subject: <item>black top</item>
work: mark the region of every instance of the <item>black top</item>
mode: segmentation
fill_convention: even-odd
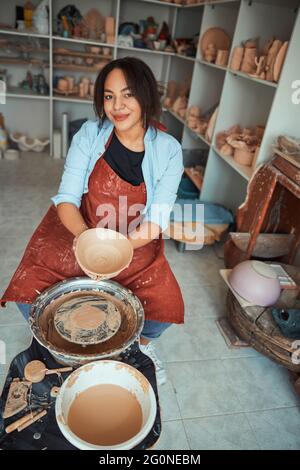
[[[137,152],[131,150],[124,146],[119,140],[114,132],[110,143],[104,154],[104,159],[115,172],[123,179],[133,185],[137,186],[144,181],[142,170],[141,166],[145,151]]]

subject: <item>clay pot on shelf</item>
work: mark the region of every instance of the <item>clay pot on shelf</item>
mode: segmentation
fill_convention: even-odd
[[[175,113],[179,113],[179,110],[182,109],[186,109],[187,105],[187,98],[184,96],[179,96],[175,101],[172,108]]]
[[[170,108],[172,105],[172,99],[170,97],[166,97],[163,102],[163,107],[168,108]]]
[[[88,77],[84,77],[81,80],[82,85],[83,83],[83,91],[85,96],[88,95],[89,90],[90,80]]]
[[[239,164],[245,166],[251,166],[254,156],[254,152],[250,151],[246,148],[236,148],[234,152],[234,161]]]
[[[273,81],[274,77],[273,73],[274,65],[278,53],[282,46],[282,41],[276,39],[273,43],[269,50],[268,55],[266,61],[266,68],[265,66],[266,74],[266,80]]]
[[[234,148],[230,145],[227,143],[225,143],[220,149],[220,153],[225,156],[233,156],[234,152]]]
[[[201,109],[197,106],[190,106],[188,110],[188,114],[187,112],[188,117],[196,117],[200,118],[201,114]]]
[[[68,90],[73,90],[74,88],[75,82],[75,78],[71,76],[68,76],[64,78],[68,81]]]
[[[215,62],[217,55],[217,50],[214,43],[210,43],[205,50],[204,55],[204,60],[211,63]]]
[[[187,120],[187,123],[188,127],[192,129],[196,129],[198,125],[199,119],[197,117],[193,116],[189,116]]]
[[[94,95],[94,85],[95,87],[94,83],[91,83],[89,86],[89,94],[92,98]]]
[[[58,81],[58,85],[57,86],[59,90],[64,92],[69,90],[69,84],[68,80],[64,78],[60,78]]]
[[[256,48],[245,48],[244,54],[241,66],[241,71],[245,73],[251,74],[255,72],[256,71],[256,67],[255,60],[257,55],[257,51]]]
[[[265,72],[266,58],[265,56],[261,56],[259,57],[255,57],[255,61],[256,69],[255,73],[251,74],[250,75],[254,77],[259,78],[264,80],[266,76]]]
[[[179,108],[178,114],[181,118],[185,119],[187,110],[187,108],[181,108],[180,110]]]
[[[230,69],[235,71],[239,71],[241,67],[242,62],[244,53],[244,47],[235,47],[233,52],[230,65]]]
[[[229,51],[227,50],[218,50],[216,59],[215,64],[221,66],[227,66],[228,61]]]
[[[200,120],[198,123],[196,130],[196,132],[202,135],[205,135],[208,125],[208,122],[204,120]]]
[[[79,97],[81,98],[85,98],[84,88],[84,84],[82,83],[80,83],[79,86]]]

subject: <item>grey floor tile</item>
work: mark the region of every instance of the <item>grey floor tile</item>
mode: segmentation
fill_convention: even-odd
[[[237,395],[243,411],[255,411],[297,405],[297,398],[290,383],[287,370],[262,355],[258,357],[231,359],[227,359],[222,361],[228,377],[229,377]]]
[[[256,351],[251,348],[245,348],[233,349],[228,347],[216,324],[215,319],[211,318],[204,318],[186,317],[184,325],[173,325],[165,332],[157,343],[158,350],[164,362],[174,362],[213,359],[219,359],[229,357],[250,357],[259,355]]]
[[[243,414],[235,414],[231,415],[217,416],[187,420],[183,421],[190,447],[193,450],[259,450],[259,446],[257,442],[254,434],[245,415]]]
[[[28,348],[31,343],[32,335],[29,327],[27,323],[16,325],[12,326],[8,325],[0,326],[0,340],[5,344],[6,348],[6,366],[0,365],[0,372],[7,367],[15,356],[22,351]]]
[[[185,305],[185,313],[186,317],[199,318],[218,318],[226,314],[226,308],[225,304],[227,292],[226,286],[222,283],[217,283],[213,286],[200,286],[192,281],[187,286],[181,285],[181,281],[179,278],[179,283],[182,293]]]
[[[182,418],[191,418],[239,412],[243,411],[236,395],[235,390],[231,382],[227,376],[220,360],[208,360],[204,361],[184,362],[168,364],[168,370],[171,375],[171,379],[174,386]]]
[[[40,217],[36,218],[36,221],[34,217],[26,218],[22,217],[16,218],[11,216],[1,217],[0,235],[0,239],[9,237],[10,239],[14,238],[18,240],[22,240],[23,244],[28,242],[35,229],[38,225],[40,221]],[[5,242],[5,240],[2,241]]]
[[[182,421],[178,420],[176,421],[170,421],[162,423],[162,431],[159,439],[157,443],[153,448],[153,451],[158,450],[189,450],[189,447]]]
[[[276,409],[260,412],[247,413],[248,420],[255,434],[256,438],[260,445],[261,449],[266,450],[300,450],[300,408],[294,408]]]
[[[11,302],[7,302],[5,308],[0,308],[0,328],[4,326],[5,325],[10,325],[13,327],[20,324],[24,325],[26,322],[21,313],[15,304],[15,303]],[[1,337],[1,332],[0,335]]]
[[[168,380],[167,383],[159,387],[159,396],[161,416],[162,421],[168,421],[181,419],[179,407],[177,401],[176,395],[172,384],[170,380]]]

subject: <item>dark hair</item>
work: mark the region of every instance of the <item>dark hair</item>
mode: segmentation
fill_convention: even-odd
[[[95,81],[94,94],[94,110],[102,124],[106,117],[104,109],[104,87],[105,81],[108,75],[113,69],[118,68],[122,70],[125,76],[126,82],[133,92],[141,108],[141,115],[146,129],[150,124],[156,128],[155,121],[159,121],[161,110],[160,96],[158,90],[158,84],[152,71],[148,65],[143,61],[135,57],[126,56],[126,57],[117,59],[110,62],[100,71]]]

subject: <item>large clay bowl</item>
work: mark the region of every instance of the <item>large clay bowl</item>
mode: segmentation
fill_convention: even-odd
[[[55,411],[57,423],[62,433],[69,442],[81,450],[129,450],[138,445],[150,432],[154,424],[157,412],[156,398],[152,386],[144,375],[132,366],[118,361],[108,360],[101,360],[81,367],[72,373],[63,384],[57,397]],[[94,408],[98,403],[82,402],[86,413],[79,411],[77,415],[80,425],[75,421],[69,421],[69,413],[73,403],[80,395],[93,387],[106,386],[117,386],[126,391],[130,392],[136,399],[140,407],[142,420],[140,430],[136,430],[124,440],[120,434],[120,428],[129,427],[134,417],[132,410],[127,408],[127,402],[116,403],[113,397],[104,397],[104,402],[99,402],[99,408],[105,407],[103,411],[108,423],[108,433],[116,437],[110,441],[107,435],[102,436],[103,443],[91,443],[96,438],[91,431],[92,427],[97,429],[99,420]],[[114,403],[117,408],[120,406],[117,418]],[[109,416],[113,418],[110,423]]]
[[[78,238],[75,250],[75,255],[78,263],[83,271],[90,277],[97,280],[108,279],[115,277],[130,264],[133,256],[133,248],[130,242],[125,236],[118,232],[109,229],[99,228],[86,230]]]
[[[235,266],[232,270],[229,276],[229,282],[234,291],[244,299],[256,305],[264,307],[274,305],[280,296],[281,290],[280,284],[276,273],[271,266],[260,261],[248,260],[250,261],[245,261]]]

